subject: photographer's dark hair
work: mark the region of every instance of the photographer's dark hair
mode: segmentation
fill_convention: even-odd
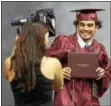
[[[28,22],[22,26],[21,31],[15,45],[16,49],[15,47],[15,52],[14,56],[11,59],[11,65],[10,69],[14,68],[16,75],[15,80],[18,80],[20,84],[19,83],[20,89],[21,87],[23,91],[29,91],[33,88],[34,88],[36,81],[35,83],[36,79],[36,70],[40,70],[40,66],[41,60],[44,55],[46,55],[46,49],[44,41],[45,39],[45,34],[48,30],[44,25],[44,24],[39,22],[35,23]]]
[[[98,26],[98,29],[102,28],[102,21],[98,20],[96,21],[95,22],[96,26]],[[73,24],[76,28],[77,24],[78,26],[79,20],[75,20],[74,22],[73,20]]]

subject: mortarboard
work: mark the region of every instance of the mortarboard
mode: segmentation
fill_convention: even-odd
[[[104,11],[106,9],[81,9],[77,10],[73,10],[69,12],[76,12],[76,19],[79,20],[98,20],[97,13],[96,12],[100,11]]]

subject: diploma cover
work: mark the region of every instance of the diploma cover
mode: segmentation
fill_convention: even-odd
[[[68,55],[68,65],[71,69],[72,70],[71,75],[72,78],[97,78],[97,73],[95,71],[98,67],[98,55],[95,53],[81,53],[69,52]]]

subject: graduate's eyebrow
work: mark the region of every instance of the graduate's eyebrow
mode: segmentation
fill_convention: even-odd
[[[78,24],[83,25],[85,26],[85,23],[81,22]]]
[[[92,25],[93,27],[94,23],[88,23],[87,26],[91,27]]]

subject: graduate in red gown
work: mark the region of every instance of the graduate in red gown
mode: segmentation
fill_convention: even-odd
[[[94,38],[95,34],[102,25],[101,26],[101,21],[99,21],[97,15],[97,11],[101,11],[101,9],[84,9],[80,10],[72,11],[77,13],[76,21],[75,19],[74,24],[76,28],[76,33],[69,36],[61,35],[56,38],[49,49],[48,50],[48,54],[53,57],[57,57],[61,62],[63,67],[63,71],[64,79],[65,82],[63,90],[60,91],[55,94],[54,101],[54,106],[100,106],[100,104],[98,98],[103,96],[103,95],[108,88],[109,87],[109,83],[111,79],[111,63],[109,59],[104,46],[96,40]],[[71,71],[70,67],[67,67],[67,52],[71,52],[72,51],[73,52],[90,53],[94,52],[98,54],[98,58],[99,66],[95,71],[97,72],[98,76],[98,78],[96,79],[85,79],[79,78],[81,79],[76,79],[72,80],[71,77]],[[95,89],[94,87],[95,85]]]

